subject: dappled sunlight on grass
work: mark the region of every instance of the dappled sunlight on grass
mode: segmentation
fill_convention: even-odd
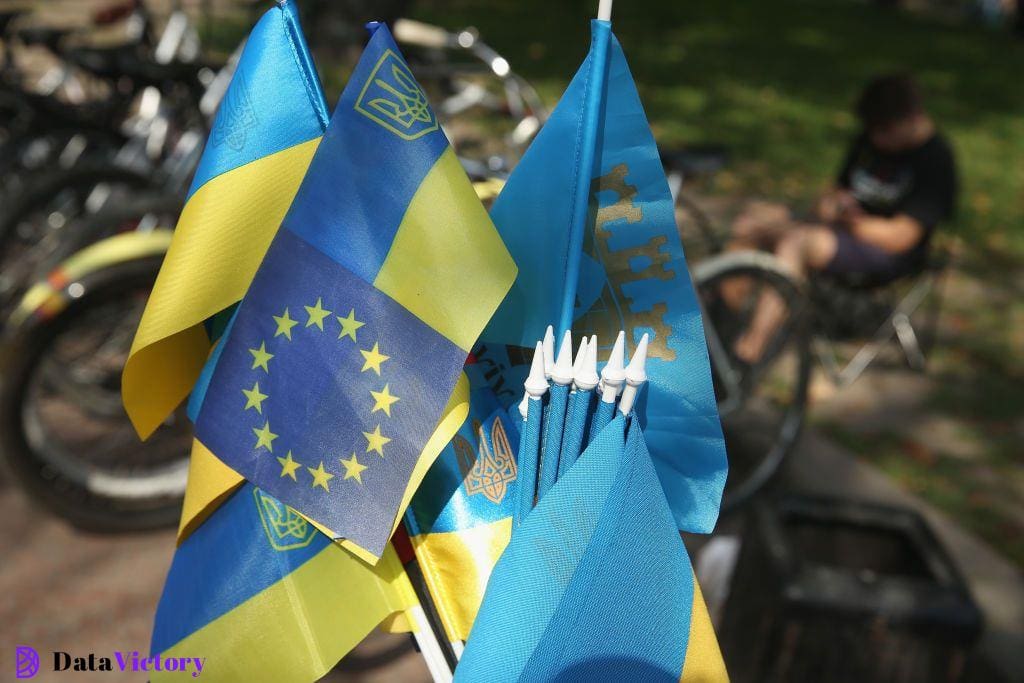
[[[734,153],[736,177],[743,192],[806,202],[832,178],[847,138],[855,131],[855,121],[847,112],[861,85],[879,71],[908,70],[920,77],[938,120],[950,135],[958,153],[963,179],[960,217],[953,228],[971,244],[982,244],[1024,260],[1024,163],[1024,88],[1019,87],[1024,69],[1024,43],[975,25],[953,25],[872,5],[841,0],[778,0],[774,2],[690,0],[670,3],[620,3],[615,7],[614,28],[624,47],[659,141],[665,145],[708,142],[728,143]],[[412,14],[451,27],[472,24],[553,102],[586,53],[593,1],[496,3],[480,0],[419,0]]]

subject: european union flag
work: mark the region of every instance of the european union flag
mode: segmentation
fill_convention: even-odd
[[[324,528],[379,558],[393,529],[418,461],[435,457],[458,425],[443,435],[435,432],[468,352],[514,278],[516,269],[386,28],[377,27],[343,95],[295,200],[200,384],[194,410],[197,438],[231,468]]]

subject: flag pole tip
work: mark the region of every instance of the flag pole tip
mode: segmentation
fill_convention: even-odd
[[[638,386],[647,381],[646,367],[646,363],[649,340],[649,336],[646,332],[642,337],[625,371],[625,380],[631,386]]]
[[[572,383],[572,344],[571,331],[567,329],[564,334],[552,372],[552,380],[556,383],[562,385],[567,385]]]
[[[585,335],[581,340],[573,365],[573,375],[574,379],[580,376],[583,370],[584,364],[586,362],[589,346],[589,340]]]
[[[620,331],[617,337],[611,352],[607,363],[601,373],[601,378],[605,384],[616,387],[620,386],[625,379],[625,359],[624,332]]]
[[[544,372],[547,379],[550,379],[554,366],[555,361],[554,338],[554,333],[553,326],[549,325],[546,330],[543,339],[544,367]]]
[[[586,356],[582,364],[581,370],[575,373],[575,382],[578,389],[586,391],[592,390],[599,384],[599,377],[597,373],[597,336],[593,334],[587,343]]]
[[[538,399],[542,397],[548,389],[548,383],[544,372],[545,358],[545,354],[543,342],[538,341],[535,350],[529,374],[524,384],[527,395],[533,398]]]

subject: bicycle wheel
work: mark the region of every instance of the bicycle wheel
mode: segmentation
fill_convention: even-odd
[[[694,269],[694,278],[703,313],[715,388],[729,461],[729,474],[722,504],[723,513],[737,508],[763,488],[773,476],[798,439],[805,413],[811,360],[807,331],[807,304],[801,290],[771,255],[755,252],[730,252],[698,264]],[[775,297],[782,305],[783,314],[772,330],[757,362],[749,365],[739,360],[733,350],[736,340],[749,328],[754,312],[765,297]]]
[[[711,257],[722,252],[725,242],[725,237],[716,228],[714,223],[697,202],[681,189],[676,195],[675,204],[675,213],[678,229],[689,261],[698,262]]]
[[[151,179],[143,173],[111,164],[82,164],[65,171],[36,175],[0,213],[0,314],[4,319],[29,285],[45,277],[69,251],[75,251],[85,246],[76,236],[83,219],[96,214],[105,207],[122,204],[137,190],[153,186]]]
[[[191,432],[185,416],[176,412],[145,444],[140,442],[122,408],[120,397],[120,373],[159,266],[159,257],[122,263],[103,272],[103,277],[79,283],[85,289],[56,316],[25,329],[13,344],[0,393],[0,444],[7,467],[32,498],[77,526],[98,531],[141,530],[176,523],[186,483]]]

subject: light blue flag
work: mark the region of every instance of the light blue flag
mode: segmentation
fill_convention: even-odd
[[[720,653],[683,545],[659,484],[638,423],[619,416],[612,421],[518,527],[492,574],[484,600],[455,675],[456,682],[493,681],[725,681]]]
[[[651,335],[647,366],[650,382],[637,407],[660,480],[679,529],[701,533],[713,530],[727,471],[725,449],[713,389],[701,319],[675,223],[673,204],[654,140],[620,45],[612,34],[608,48],[608,69],[598,122],[597,143],[593,169],[579,168],[593,49],[564,94],[561,101],[513,173],[490,213],[519,268],[518,278],[482,337],[493,355],[498,344],[532,348],[548,324],[558,321],[565,280],[573,202],[578,174],[587,173],[592,177],[590,204],[577,289],[573,336],[598,334],[603,361],[619,329],[627,330],[627,346],[633,346],[646,331]],[[507,404],[520,400],[528,365],[513,362],[506,365],[494,389]],[[595,37],[610,30],[607,23],[595,22]],[[508,358],[529,357],[529,353],[508,353]]]

